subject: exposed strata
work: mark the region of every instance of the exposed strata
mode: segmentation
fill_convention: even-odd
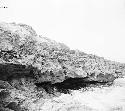
[[[110,61],[98,56],[87,54],[83,52],[76,50],[69,50],[71,49],[62,43],[58,43],[54,41],[36,34],[36,32],[29,26],[24,24],[8,23],[0,23],[0,92],[1,96],[4,91],[11,93],[9,97],[4,97],[3,99],[4,103],[1,103],[3,108],[7,110],[7,108],[12,109],[12,111],[14,106],[18,111],[26,109],[21,109],[20,104],[24,103],[27,104],[36,100],[36,98],[42,97],[43,98],[48,97],[46,93],[49,93],[49,98],[52,92],[57,95],[58,92],[63,93],[68,93],[72,90],[78,90],[78,89],[95,85],[103,85],[112,83],[116,78],[121,77],[125,75],[125,65],[117,62]],[[27,102],[28,97],[31,99]]]

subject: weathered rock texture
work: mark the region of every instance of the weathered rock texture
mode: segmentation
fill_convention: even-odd
[[[62,43],[58,43],[54,41],[36,34],[36,32],[29,26],[24,24],[8,23],[0,23],[0,92],[0,96],[2,99],[0,101],[4,101],[0,107],[4,109],[9,110],[6,108],[13,110],[14,108],[19,111],[24,111],[27,106],[28,109],[30,102],[35,101],[37,97],[44,97],[47,95],[45,90],[48,90],[48,92],[53,92],[53,91],[57,92],[61,90],[62,93],[64,89],[72,89],[70,90],[78,89],[82,87],[81,85],[88,86],[89,83],[93,85],[100,83],[109,83],[113,82],[116,78],[121,77],[125,75],[125,64],[110,61],[98,56],[87,54],[83,52],[76,50],[69,50],[71,49]],[[7,90],[8,93],[12,93],[10,97],[2,97],[1,96],[4,90]],[[24,108],[22,102],[26,104]],[[42,86],[47,82],[47,85]],[[21,108],[19,104],[22,104]],[[73,84],[75,82],[77,85]],[[71,88],[71,84],[73,85]],[[38,91],[39,88],[39,93]]]
[[[94,55],[89,55],[84,53],[80,51],[70,50],[68,47],[61,43],[57,43],[54,41],[47,39],[49,38],[42,37],[36,34],[36,33],[31,27],[24,24],[6,23],[1,23],[0,26],[0,70],[4,72],[5,70],[5,74],[4,75],[1,71],[1,79],[7,79],[8,77],[18,75],[16,76],[26,75],[31,76],[31,72],[36,77],[37,81],[45,81],[60,82],[64,80],[69,77],[90,77],[95,80],[103,80],[110,81],[112,77],[112,76],[117,77],[124,75],[125,71],[125,65],[123,64],[118,63],[109,61],[104,59],[105,58],[98,57]],[[110,78],[109,80],[107,79]]]

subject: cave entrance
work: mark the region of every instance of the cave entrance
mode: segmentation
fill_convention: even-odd
[[[71,90],[78,90],[82,88],[93,87],[93,86],[104,85],[108,83],[106,82],[101,82],[89,80],[88,78],[69,78],[63,81],[64,82],[56,83],[52,84],[50,81],[46,82],[36,83],[34,84],[38,87],[42,87],[47,93],[52,93],[54,89],[55,88],[56,88],[58,92],[63,93],[70,93]]]

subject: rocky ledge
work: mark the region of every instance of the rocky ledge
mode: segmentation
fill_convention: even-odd
[[[111,85],[116,78],[124,77],[125,73],[125,65],[117,62],[107,60],[101,57],[95,56],[97,55],[87,54],[78,50],[70,50],[69,47],[62,43],[58,43],[45,37],[36,34],[32,27],[24,24],[8,23],[0,23],[0,92],[0,105],[1,111],[21,111],[30,110],[30,106],[40,98],[48,98],[59,95],[62,93],[70,93],[71,90],[77,90],[88,87],[93,86],[107,85]]]

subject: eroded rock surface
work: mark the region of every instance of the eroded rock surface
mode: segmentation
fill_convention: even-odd
[[[34,74],[36,77],[38,82],[39,81],[43,81],[62,82],[67,77],[86,77],[90,76],[93,80],[99,80],[100,77],[105,79],[105,75],[113,75],[114,77],[118,77],[124,75],[125,67],[125,65],[116,62],[112,62],[96,56],[94,55],[89,55],[84,53],[80,51],[70,50],[68,47],[61,43],[56,43],[56,42],[44,37],[38,36],[34,30],[29,26],[24,24],[8,23],[1,23],[0,26],[0,62],[1,64],[6,64],[7,67],[12,67],[6,70],[11,73],[25,73],[29,74],[29,73],[26,68],[21,68],[23,67],[27,67],[31,66],[35,69],[36,68],[37,70],[34,70]],[[0,68],[2,68],[5,66],[1,65]],[[20,67],[21,71],[18,71]],[[98,76],[96,75],[102,75],[100,76],[96,77]],[[9,74],[8,72],[7,75]]]
[[[9,91],[9,97],[0,100],[1,107],[7,110],[14,110],[14,111],[18,110],[22,111],[29,110],[31,106],[32,106],[38,101],[42,99],[43,103],[45,98],[52,98],[54,95],[59,97],[61,93],[66,93],[64,94],[70,93],[71,90],[78,90],[82,88],[99,85],[105,85],[109,84],[111,85],[116,78],[123,77],[125,74],[125,65],[117,62],[110,61],[98,56],[87,54],[83,52],[76,50],[72,50],[63,43],[58,43],[54,41],[36,34],[32,27],[24,24],[8,23],[0,23],[0,90],[0,94],[5,91]]]

